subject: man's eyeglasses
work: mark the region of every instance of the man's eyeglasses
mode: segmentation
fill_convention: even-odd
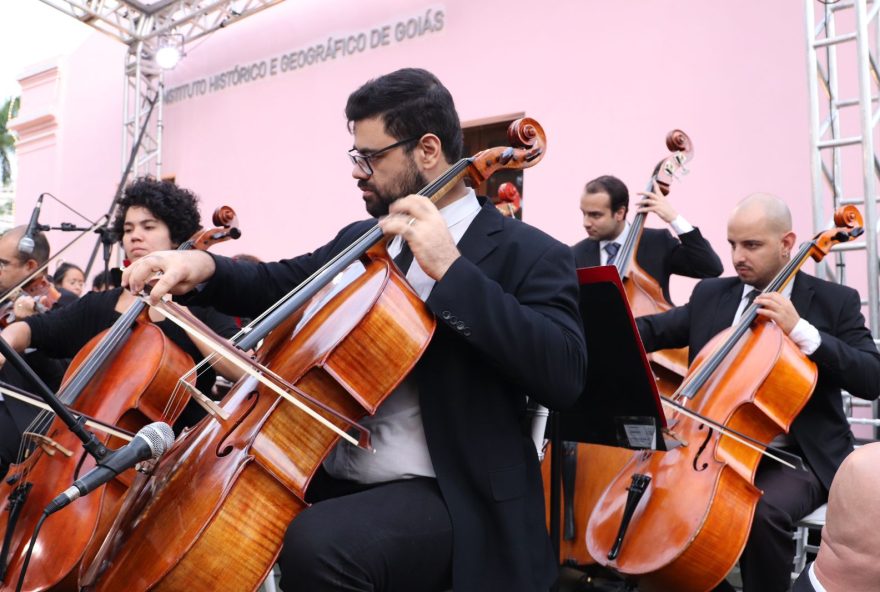
[[[347,152],[353,164],[357,165],[366,175],[373,176],[373,170],[370,161],[395,148],[402,145],[421,139],[421,135],[399,141],[369,154],[362,154],[354,148]]]

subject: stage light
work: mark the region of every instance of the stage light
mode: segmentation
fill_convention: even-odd
[[[183,48],[183,35],[179,34],[161,35],[158,40],[158,47],[155,56],[156,63],[163,69],[173,69],[184,55]]]

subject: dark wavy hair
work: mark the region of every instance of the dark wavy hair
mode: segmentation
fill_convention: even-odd
[[[587,183],[585,189],[585,193],[597,193],[604,192],[608,194],[610,199],[610,208],[612,213],[617,212],[620,208],[624,208],[624,213],[628,213],[629,197],[628,189],[625,184],[618,178],[610,175],[605,175],[592,180]]]
[[[405,68],[369,81],[349,96],[345,110],[350,132],[354,122],[378,116],[383,122],[387,133],[399,141],[432,133],[438,136],[447,162],[451,164],[460,159],[463,152],[463,133],[451,94],[433,74],[423,69]],[[412,143],[405,148],[410,151],[415,147]]]
[[[118,202],[117,214],[113,221],[112,229],[117,239],[121,241],[127,210],[133,206],[143,207],[168,226],[171,241],[175,245],[180,245],[201,229],[198,197],[188,190],[180,187],[169,181],[159,181],[151,177],[140,177],[127,186],[123,196]]]

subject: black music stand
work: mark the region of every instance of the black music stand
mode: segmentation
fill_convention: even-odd
[[[573,407],[551,414],[550,424],[551,456],[550,533],[558,563],[560,539],[560,505],[563,441],[590,443],[637,449],[666,450],[661,430],[666,424],[656,384],[616,267],[604,266],[576,270],[581,287],[579,304],[587,345],[587,377],[585,390]]]

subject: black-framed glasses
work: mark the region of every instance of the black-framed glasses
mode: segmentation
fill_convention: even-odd
[[[348,151],[351,162],[359,167],[366,175],[373,176],[373,170],[370,161],[395,148],[417,140],[421,139],[421,135],[417,136],[402,140],[394,143],[381,149],[366,155],[359,152],[354,148]]]

